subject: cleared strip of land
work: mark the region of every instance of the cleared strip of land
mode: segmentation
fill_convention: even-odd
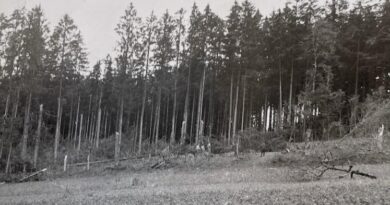
[[[387,204],[390,200],[390,165],[386,164],[378,165],[356,165],[359,170],[368,172],[379,177],[378,181],[357,177],[353,179],[346,178],[338,179],[340,173],[331,172],[326,175],[323,180],[315,182],[299,183],[289,181],[290,169],[283,167],[271,167],[261,166],[257,160],[245,160],[235,166],[223,167],[211,169],[198,168],[156,170],[148,172],[138,172],[132,173],[125,171],[115,172],[102,176],[71,178],[64,178],[51,181],[32,182],[20,184],[6,184],[0,185],[0,204],[7,204],[316,204]]]

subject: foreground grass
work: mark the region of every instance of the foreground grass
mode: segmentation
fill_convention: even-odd
[[[171,186],[152,188],[129,187],[117,189],[97,190],[92,191],[86,190],[82,192],[74,192],[70,190],[65,190],[61,192],[41,195],[1,196],[1,203],[10,204],[387,204],[390,200],[390,181],[356,180],[342,180],[344,181],[332,182],[288,183],[277,183],[273,184],[265,183],[231,183],[200,185],[190,186],[192,185]]]
[[[378,176],[379,180],[373,180],[357,177],[353,179],[346,178],[341,180],[337,178],[340,173],[331,172],[324,176],[322,181],[303,183],[297,183],[289,178],[290,170],[285,167],[270,167],[265,165],[267,158],[260,158],[255,155],[245,160],[233,161],[229,164],[230,157],[223,157],[212,159],[224,164],[213,168],[200,167],[176,168],[160,170],[134,172],[130,170],[109,173],[105,175],[97,176],[82,175],[78,177],[62,178],[51,181],[32,182],[20,184],[6,184],[0,185],[0,204],[385,204],[390,202],[390,164],[366,165],[355,165],[359,170]]]

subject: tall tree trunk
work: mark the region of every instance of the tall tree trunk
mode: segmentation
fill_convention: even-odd
[[[230,119],[226,118],[228,117],[229,108],[227,104],[229,103],[226,101],[225,100],[224,107],[223,115],[220,127],[220,132],[221,132],[223,136],[223,141],[225,145],[226,143],[226,141],[228,137],[227,135],[228,135],[227,131],[228,121]]]
[[[194,142],[193,139],[193,130],[194,122],[195,104],[196,101],[195,96],[195,88],[194,90],[192,102],[191,120],[190,131],[190,143]]]
[[[16,102],[14,103],[14,107],[13,114],[11,120],[11,122],[9,130],[8,138],[10,139],[8,151],[7,162],[5,169],[5,173],[8,174],[10,170],[9,171],[11,164],[11,160],[13,141],[13,136],[14,122],[18,114],[19,100],[20,88],[17,88],[16,93]]]
[[[93,140],[93,136],[94,124],[95,116],[92,110],[91,109],[91,114],[89,126],[89,130],[87,134],[88,142],[91,144]]]
[[[209,95],[208,116],[208,123],[207,121],[208,127],[208,136],[211,136],[213,131],[214,125],[214,91],[215,73],[215,69],[212,69],[211,74],[212,72],[212,75],[210,79],[210,85],[211,87]]]
[[[57,101],[58,101],[57,110],[56,129],[55,133],[54,150],[54,163],[58,162],[57,161],[58,153],[58,148],[60,137],[61,130],[62,110],[62,97],[63,77],[64,63],[65,53],[65,49],[66,33],[64,33],[64,35],[62,37],[62,50],[60,66],[60,76],[59,93]]]
[[[292,61],[291,71],[290,82],[289,99],[288,114],[287,121],[290,126],[291,126],[293,122],[294,123],[292,120],[293,115],[292,111],[293,112],[292,106],[293,90],[293,84],[294,68],[294,61]]]
[[[68,127],[67,140],[71,142],[71,137],[73,126],[72,128],[73,112],[73,96],[72,94],[71,101],[71,105],[70,114]]]
[[[164,139],[166,143],[168,140],[168,133],[169,129],[168,131],[169,119],[169,111],[170,99],[169,94],[168,92],[166,97],[167,97],[166,109],[165,122],[165,132],[164,130],[165,139]]]
[[[108,117],[108,113],[105,107],[105,111],[104,114],[105,112],[104,117],[104,126],[103,131],[104,129],[103,134],[103,138],[107,138],[107,125]]]
[[[102,94],[102,90],[100,93],[98,105],[98,110],[96,126],[96,148],[99,148],[100,138],[101,117],[102,113],[101,108]]]
[[[6,173],[9,173],[10,164],[11,162],[11,158],[13,143],[13,132],[14,122],[17,116],[18,110],[19,101],[20,93],[20,88],[17,88],[16,95],[16,101],[14,104],[13,115],[11,119],[9,131],[8,138],[10,139],[9,146],[7,161],[6,168]]]
[[[55,134],[54,151],[54,161],[56,164],[57,160],[58,154],[58,149],[60,134],[61,122],[62,114],[61,110],[62,112],[61,105],[62,107],[61,98],[63,97],[59,96],[57,100],[58,101],[57,110],[57,116],[56,129]]]
[[[246,72],[247,74],[246,70],[245,73],[243,77],[243,91],[242,106],[242,110],[241,125],[241,131],[245,130],[244,129],[245,113],[245,108],[246,92]]]
[[[122,96],[121,100],[120,105],[119,120],[118,129],[118,147],[117,147],[114,149],[118,151],[118,156],[119,158],[121,145],[122,133],[123,116],[124,103],[124,100]]]
[[[197,118],[197,123],[195,139],[195,144],[198,145],[199,145],[199,141],[203,143],[203,132],[202,134],[204,124],[202,120],[203,102],[203,97],[205,81],[205,72],[206,68],[204,68],[200,84],[199,93],[198,105]]]
[[[153,120],[156,120],[152,118],[154,117],[153,116],[155,111],[154,109],[156,109],[157,105],[155,107],[152,99],[152,105],[150,113],[149,129],[149,135],[148,133],[150,145],[152,145],[153,141],[154,138],[152,137],[154,136],[153,133]]]
[[[89,141],[90,125],[90,118],[92,117],[91,112],[92,100],[92,96],[90,93],[89,98],[89,102],[88,111],[86,124],[85,135],[86,140]]]
[[[6,122],[8,114],[9,104],[10,98],[10,94],[8,93],[7,95],[5,109],[3,117],[3,121],[2,130],[3,135],[1,136],[0,137],[0,160],[2,159],[4,143],[5,143],[5,137],[4,135],[6,127]]]
[[[147,54],[146,65],[145,75],[144,86],[142,101],[142,105],[141,112],[139,128],[138,148],[138,155],[140,155],[142,150],[142,146],[143,130],[143,125],[145,108],[146,94],[147,94],[146,89],[147,91],[147,80],[149,64],[149,60],[150,44],[151,33],[149,33],[148,42]]]
[[[234,109],[233,126],[232,135],[233,133],[233,141],[235,145],[237,142],[237,138],[236,134],[237,130],[237,119],[238,107],[239,87],[239,78],[237,79],[236,90],[235,98]]]
[[[161,110],[160,112],[161,104],[161,87],[159,87],[158,92],[158,96],[156,112],[155,127],[155,152],[157,152],[157,148],[159,133],[160,120],[160,116]]]
[[[118,132],[116,132],[115,135],[115,145],[114,158],[116,166],[119,166],[119,162],[120,150],[120,137]]]
[[[180,54],[180,50],[182,27],[182,16],[181,16],[178,23],[179,29],[177,36],[176,49],[176,64],[174,72],[174,96],[172,120],[171,129],[170,139],[170,143],[171,145],[175,143],[176,131],[176,126],[177,110],[176,112],[177,106],[177,73],[179,68]]]
[[[78,134],[77,136],[78,126],[79,115],[80,103],[80,94],[78,97],[77,109],[76,114],[75,128],[74,131],[74,138],[73,136],[74,143],[74,147],[76,147],[76,143],[78,136],[77,138]]]
[[[233,72],[231,76],[230,89],[230,93],[229,108],[229,112],[228,129],[228,145],[230,145],[231,144],[232,134],[231,135],[232,131],[232,121],[233,105]]]
[[[12,149],[13,145],[12,140],[9,144],[9,146],[7,160],[5,171],[6,174],[10,173],[11,157],[12,153]]]
[[[83,114],[81,114],[80,117],[80,125],[78,137],[77,153],[79,153],[81,148],[81,143],[82,133],[83,129],[82,131],[83,123]]]
[[[268,121],[269,123],[268,119],[269,115],[268,114],[268,103],[267,99],[268,101],[267,97],[268,98],[266,94],[265,99],[263,114],[264,116],[263,115],[264,119],[263,117],[264,131],[267,132],[268,130]]]
[[[253,92],[252,90],[254,89],[250,89],[249,93],[250,97],[250,101],[249,110],[247,116],[247,126],[251,128],[253,127],[252,119],[253,105]]]
[[[3,117],[6,118],[8,115],[9,105],[10,99],[10,95],[8,92],[6,100],[5,109]]]
[[[180,144],[183,145],[185,141],[185,139],[187,135],[188,116],[189,103],[189,99],[190,95],[189,96],[190,90],[190,85],[191,71],[191,67],[190,65],[187,80],[187,84],[186,93],[184,109],[183,118],[182,127],[182,131],[180,140]]]
[[[42,122],[43,108],[43,104],[41,104],[39,108],[39,112],[38,125],[36,133],[35,143],[34,152],[33,164],[34,168],[37,168],[37,162],[39,150],[40,139],[41,135]]]
[[[170,145],[173,145],[175,143],[176,127],[176,114],[177,98],[177,90],[176,92],[177,86],[177,81],[175,76],[174,90],[173,103],[173,105],[172,118],[170,138]]]
[[[278,128],[281,129],[283,128],[283,113],[282,90],[282,70],[281,59],[279,59],[279,101],[278,118]]]
[[[359,71],[360,55],[360,38],[359,38],[357,43],[357,47],[356,62],[355,80],[355,93],[356,97],[358,95],[359,85]]]
[[[138,110],[136,114],[136,128],[134,137],[132,147],[132,152],[134,153],[136,152],[137,144],[137,139],[139,131],[139,123],[140,115],[140,111]]]

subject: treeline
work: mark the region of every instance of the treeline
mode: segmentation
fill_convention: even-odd
[[[131,153],[142,154],[145,143],[152,145],[162,141],[172,144],[202,144],[211,137],[229,145],[236,143],[236,134],[241,130],[253,127],[264,131],[287,131],[292,140],[300,141],[308,129],[316,140],[328,139],[336,129],[340,136],[342,130],[347,131],[358,122],[362,115],[359,105],[367,96],[380,87],[386,92],[389,88],[390,64],[390,0],[375,2],[365,1],[350,5],[344,0],[333,0],[323,5],[314,0],[295,0],[268,16],[263,16],[249,1],[235,2],[228,16],[223,18],[215,14],[208,5],[203,11],[194,4],[189,14],[182,9],[172,14],[168,11],[159,17],[152,14],[144,19],[139,17],[131,2],[115,28],[118,38],[116,53],[108,55],[89,69],[86,50],[81,33],[70,16],[65,15],[51,32],[41,7],[15,10],[10,16],[0,14],[0,109],[3,113],[0,130],[0,157],[4,158],[14,149],[20,151],[20,160],[31,160],[33,150],[35,163],[41,146],[52,146],[54,162],[58,159],[58,150],[69,144],[79,150],[85,144],[98,148],[102,140],[115,135],[115,156],[119,157],[122,139],[132,139],[133,146],[121,149],[129,149]]]

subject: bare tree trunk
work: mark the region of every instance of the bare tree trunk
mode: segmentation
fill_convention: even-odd
[[[57,117],[56,130],[55,135],[54,152],[54,161],[56,164],[57,158],[58,152],[57,154],[58,148],[60,135],[61,121],[62,115],[61,102],[61,98],[58,98],[57,100],[58,102],[57,113]]]
[[[176,92],[177,86],[177,80],[175,76],[174,90],[173,103],[172,120],[171,126],[170,141],[170,145],[173,145],[175,143],[176,127],[176,114],[177,98],[177,90]]]
[[[123,111],[124,101],[123,96],[121,96],[120,101],[120,106],[118,120],[117,130],[115,133],[115,151],[114,156],[116,164],[117,165],[119,165],[119,161],[121,145],[122,132],[123,116]]]
[[[292,123],[294,123],[291,118],[293,117],[292,108],[293,89],[293,84],[294,68],[294,61],[292,61],[291,74],[290,78],[290,82],[289,99],[289,105],[288,110],[289,108],[288,114],[287,121],[288,119],[288,124],[291,126]]]
[[[102,91],[99,98],[98,109],[96,130],[96,148],[99,148],[100,139],[100,135],[101,119],[101,113],[102,115],[101,107],[102,95]]]
[[[89,103],[88,110],[87,119],[85,133],[85,137],[87,140],[87,141],[89,140],[90,126],[90,118],[92,117],[91,112],[92,100],[92,96],[90,93],[89,98]]]
[[[120,137],[118,132],[116,132],[115,135],[115,149],[114,158],[116,166],[120,165],[119,164],[120,148]]]
[[[194,121],[195,105],[196,100],[195,97],[195,91],[194,89],[192,104],[191,119],[190,134],[190,143],[194,142],[193,141],[193,129]]]
[[[61,100],[62,102],[62,72],[61,74],[60,85],[60,89],[58,99],[57,98],[58,104],[57,111],[56,128],[55,134],[54,151],[54,163],[58,162],[57,161],[58,153],[58,149],[60,134],[61,125],[62,113],[62,105]]]
[[[161,87],[159,87],[158,92],[158,96],[156,112],[155,127],[155,152],[157,152],[157,148],[159,133],[160,120],[160,116],[161,110],[160,112],[161,104]]]
[[[230,87],[230,95],[229,108],[229,112],[228,129],[228,145],[232,144],[231,143],[232,135],[231,137],[232,129],[232,120],[233,104],[233,74],[232,72]]]
[[[9,144],[9,146],[7,160],[5,171],[6,174],[10,173],[11,158],[12,152],[12,140]]]
[[[107,128],[108,114],[107,110],[105,110],[104,119],[104,128],[103,137],[106,138],[107,138]]]
[[[146,65],[145,75],[143,95],[142,102],[141,114],[140,121],[138,145],[138,155],[140,155],[142,151],[143,130],[143,125],[145,108],[145,104],[147,92],[147,80],[149,65],[150,48],[151,42],[152,33],[152,29],[149,27],[147,44],[147,48]]]
[[[234,109],[233,126],[233,132],[232,130],[233,136],[233,141],[235,145],[237,142],[237,138],[236,134],[237,130],[237,121],[238,105],[239,89],[239,78],[237,79],[236,90],[235,98]]]
[[[152,99],[152,105],[150,114],[149,129],[149,135],[148,133],[150,145],[152,145],[153,141],[154,138],[152,137],[154,136],[153,133],[153,117],[155,110],[156,108],[157,110],[157,104],[155,107]]]
[[[20,90],[21,89],[17,88],[16,101],[14,104],[13,117],[12,115],[9,131],[8,138],[10,139],[9,146],[7,161],[5,173],[9,173],[10,166],[11,160],[12,149],[13,143],[13,130],[14,122],[17,116],[18,110],[18,109]]]
[[[8,93],[7,95],[5,109],[3,117],[6,118],[8,116],[9,104],[10,98],[10,94]]]
[[[0,143],[0,161],[2,159],[4,144],[4,140],[1,140]]]
[[[4,143],[5,143],[5,137],[4,135],[6,127],[6,120],[8,115],[9,103],[10,99],[10,95],[8,92],[6,100],[5,111],[3,117],[3,121],[2,130],[3,136],[0,136],[0,159],[2,159]]]
[[[109,136],[112,130],[112,126],[111,119],[112,121],[112,116],[109,112],[107,118],[108,119],[106,119],[108,123],[107,124],[107,128],[106,137],[110,137]]]
[[[198,145],[199,145],[199,141],[202,142],[203,138],[203,133],[201,133],[201,131],[203,128],[202,118],[203,104],[203,98],[205,79],[205,72],[206,68],[204,68],[203,71],[202,79],[201,79],[199,91],[198,107],[197,116],[197,123],[195,139],[195,144]]]
[[[71,143],[71,137],[73,126],[72,128],[73,113],[73,94],[71,100],[71,105],[70,114],[68,128],[67,141],[68,139]]]
[[[267,114],[267,105],[265,104],[262,109],[263,109],[263,120],[262,118],[263,124],[263,131],[266,132],[267,130],[268,125],[267,116],[268,112]]]
[[[176,38],[177,39],[176,44],[176,64],[174,72],[174,96],[172,120],[171,129],[170,139],[170,143],[171,145],[175,143],[176,132],[176,128],[177,108],[177,73],[179,68],[180,60],[180,50],[182,31],[182,22],[183,18],[181,15],[178,23],[179,29]]]
[[[212,72],[212,76],[210,78],[210,90],[209,97],[208,102],[209,100],[208,111],[208,120],[207,124],[208,130],[208,135],[206,136],[211,136],[213,131],[214,125],[214,91],[215,73],[213,68],[210,69],[212,69],[211,74]]]
[[[34,155],[33,164],[34,168],[37,168],[37,162],[39,150],[39,146],[41,134],[42,122],[43,108],[43,104],[41,104],[39,110],[39,115],[37,131],[35,140]]]
[[[246,98],[245,100],[246,96],[246,70],[245,73],[243,77],[243,92],[242,105],[242,109],[241,130],[242,132],[244,129],[245,113],[245,102]]]
[[[73,136],[74,143],[74,147],[76,147],[77,136],[79,135],[77,135],[78,127],[79,114],[80,102],[80,96],[78,96],[78,101],[76,115],[75,127],[74,132],[74,138]]]
[[[82,135],[83,119],[83,114],[81,114],[80,117],[80,127],[79,131],[78,140],[77,153],[79,153],[81,148],[81,141]]]
[[[183,145],[185,141],[185,139],[187,135],[187,130],[188,118],[189,100],[190,86],[191,70],[191,66],[190,66],[188,75],[187,80],[186,96],[185,101],[183,117],[182,127],[182,131],[180,140],[180,144]]]
[[[247,115],[248,120],[247,122],[247,126],[252,128],[253,125],[252,120],[253,104],[253,93],[252,88],[249,93],[250,93],[250,102],[249,111]]]
[[[167,93],[167,99],[166,108],[165,123],[165,129],[164,133],[165,137],[165,142],[167,142],[168,133],[169,129],[168,131],[169,115],[169,108],[170,102],[169,93]]]
[[[134,154],[137,146],[137,138],[139,131],[139,123],[140,115],[140,111],[138,110],[136,114],[136,129],[133,142],[133,145],[132,150]]]
[[[281,59],[279,59],[279,104],[278,115],[278,119],[279,127],[277,128],[282,129],[283,127],[283,112],[282,95],[282,72]]]
[[[357,47],[356,62],[355,80],[355,94],[356,96],[360,93],[358,93],[359,82],[358,84],[359,80],[359,71],[360,55],[360,38],[359,38],[357,43]]]
[[[229,108],[227,104],[229,103],[225,101],[223,115],[220,128],[220,132],[222,133],[223,139],[224,144],[226,144],[227,138],[228,138],[227,134],[228,135],[227,131],[228,121],[230,119],[226,118],[228,117]]]
[[[124,103],[123,96],[120,103],[119,123],[118,126],[118,147],[114,148],[118,151],[118,158],[120,154],[121,141],[122,137],[122,132],[123,116]]]
[[[23,133],[22,143],[21,154],[21,158],[23,162],[24,167],[25,166],[27,150],[27,142],[29,133],[30,119],[30,115],[31,99],[32,95],[30,91],[26,101],[25,115]]]
[[[95,120],[96,116],[94,112],[91,110],[90,128],[88,135],[89,142],[92,146],[93,144],[94,137],[95,127]]]

